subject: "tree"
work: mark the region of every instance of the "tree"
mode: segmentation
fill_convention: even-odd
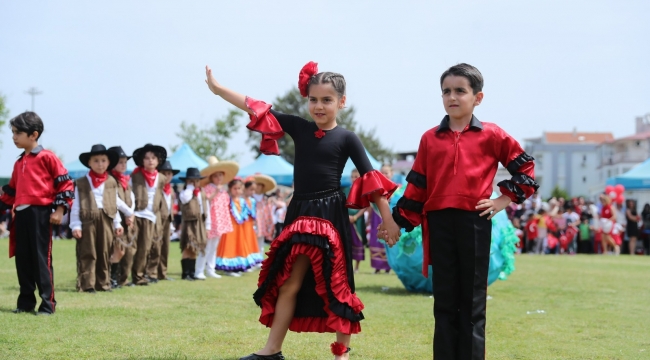
[[[346,129],[355,132],[368,152],[379,161],[386,162],[390,162],[393,158],[393,153],[391,149],[383,147],[375,134],[375,129],[366,130],[359,126],[354,118],[355,112],[354,106],[350,106],[338,111],[337,124]],[[294,87],[284,95],[277,97],[273,103],[273,108],[280,112],[299,116],[305,119],[311,119],[308,108],[308,100],[302,97],[297,87]],[[294,164],[295,152],[294,143],[290,136],[284,135],[278,142],[281,156],[290,163]],[[261,139],[261,134],[254,132],[249,132],[248,142],[251,146],[252,150],[260,155],[259,146]]]
[[[0,134],[3,130],[7,119],[9,114],[9,110],[6,107],[6,101],[5,97],[1,94],[0,95]],[[2,145],[2,141],[0,139],[0,146]]]
[[[238,119],[244,114],[240,111],[234,109],[229,111],[225,117],[215,119],[214,123],[208,126],[200,127],[196,124],[183,121],[180,126],[181,130],[176,135],[194,151],[199,156],[204,159],[211,155],[216,156],[219,160],[234,159],[234,154],[228,154],[227,149],[228,141],[238,129]],[[170,147],[172,151],[176,151],[178,145]]]
[[[551,193],[551,197],[553,198],[553,197],[557,199],[562,198],[566,199],[564,200],[568,200],[570,199],[569,195],[566,190],[562,189],[557,184],[553,189]]]

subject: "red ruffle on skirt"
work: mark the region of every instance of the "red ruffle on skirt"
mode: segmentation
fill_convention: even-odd
[[[387,178],[380,172],[377,170],[371,170],[358,179],[353,183],[349,193],[346,205],[348,208],[359,209],[367,208],[372,200],[372,193],[379,191],[382,196],[389,198],[399,186]]]
[[[325,303],[323,310],[327,313],[327,317],[301,317],[292,319],[289,329],[296,332],[317,332],[322,333],[341,332],[347,334],[355,334],[361,331],[360,323],[338,316],[331,311],[326,282],[328,282],[335,299],[341,303],[348,305],[355,314],[360,314],[364,307],[360,299],[351,291],[347,278],[345,255],[338,232],[332,223],[326,220],[314,217],[301,216],[283,230],[282,232],[273,242],[262,265],[258,283],[259,288],[269,274],[269,270],[279,248],[296,234],[309,234],[321,236],[327,239],[330,248],[334,255],[331,259],[332,271],[331,279],[325,279],[323,275],[323,250],[319,247],[301,243],[293,244],[290,252],[285,261],[283,269],[279,272],[275,280],[270,284],[261,300],[262,313],[259,321],[268,327],[272,325],[279,289],[290,276],[293,264],[298,255],[306,255],[310,260],[316,283],[316,292]]]
[[[246,126],[249,130],[257,132],[262,134],[262,139],[260,145],[260,152],[267,155],[279,155],[279,149],[277,141],[284,136],[284,132],[276,118],[270,113],[271,105],[261,101],[246,96],[246,106],[254,113],[249,115],[251,121]]]

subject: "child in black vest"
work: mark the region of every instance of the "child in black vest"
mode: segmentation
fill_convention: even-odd
[[[114,236],[121,236],[123,230],[118,209],[117,181],[107,173],[118,163],[119,158],[117,153],[107,150],[104,145],[93,145],[90,152],[82,153],[79,157],[80,162],[91,170],[86,175],[76,180],[75,201],[72,207],[70,221],[73,237],[77,239],[76,249],[78,274],[76,286],[78,291],[93,293],[97,291],[111,291],[109,252]]]

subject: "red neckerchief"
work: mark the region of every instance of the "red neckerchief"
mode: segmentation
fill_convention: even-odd
[[[166,183],[163,189],[164,193],[169,196],[171,193],[171,183]]]
[[[154,187],[155,185],[156,175],[157,177],[158,172],[159,171],[155,170],[151,172],[147,170],[142,167],[135,167],[137,168],[133,171],[133,175],[134,174],[141,172],[149,187]]]
[[[195,187],[193,191],[194,198],[195,197],[197,197],[200,193],[200,189],[199,187]]]
[[[108,177],[108,173],[106,171],[102,174],[98,174],[96,173],[92,170],[90,170],[89,173],[89,177],[91,178],[93,187],[96,188],[100,186],[106,181]]]
[[[120,183],[124,190],[127,190],[129,184],[130,176],[124,174],[117,171],[113,169],[112,174],[116,179]]]

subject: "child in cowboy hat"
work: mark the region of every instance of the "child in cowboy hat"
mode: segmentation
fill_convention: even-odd
[[[135,226],[134,212],[135,208],[135,198],[130,185],[130,176],[126,175],[127,167],[127,162],[131,157],[126,154],[120,146],[115,146],[107,149],[118,154],[119,160],[117,165],[109,172],[118,183],[117,193],[123,207],[118,204],[118,210],[122,219],[122,226],[124,230],[122,236],[116,236],[113,242],[110,260],[111,266],[111,285],[114,289],[126,284],[131,268],[135,251],[134,245],[137,234],[137,230]]]
[[[197,168],[187,168],[186,177],[180,177],[180,180],[186,182],[186,188],[178,195],[182,205],[181,211],[182,213],[182,218],[180,246],[182,253],[182,279],[187,280],[192,280],[201,279],[193,277],[195,273],[196,259],[198,254],[205,254],[205,250],[207,237],[207,230],[211,230],[211,222],[210,213],[206,196],[199,186],[200,180],[204,179]]]
[[[259,174],[252,175],[256,185],[255,193],[252,195],[256,203],[256,232],[258,244],[261,256],[264,257],[264,250],[265,240],[272,241],[274,233],[273,206],[267,198],[265,198],[265,194],[272,192],[277,188],[277,182],[270,176],[257,173]]]
[[[109,250],[115,236],[121,236],[123,231],[118,206],[126,208],[126,204],[119,199],[117,190],[118,186],[117,181],[108,174],[117,164],[119,160],[119,156],[116,152],[108,150],[103,144],[93,145],[89,152],[83,153],[79,156],[80,162],[91,170],[86,175],[76,180],[75,199],[72,206],[70,221],[73,237],[77,239],[76,249],[78,274],[76,286],[78,291],[93,293],[97,291],[111,291]]]
[[[160,242],[153,242],[152,247],[150,251],[147,268],[147,274],[149,282],[156,282],[159,280],[173,280],[167,277],[167,270],[169,249],[171,234],[174,231],[173,220],[174,213],[172,205],[175,201],[175,193],[171,187],[171,182],[173,177],[181,171],[173,169],[170,161],[166,161],[157,170],[166,177],[166,182],[163,190],[165,202],[169,211],[169,215],[162,220],[162,238]]]
[[[148,285],[149,281],[145,277],[147,261],[152,241],[160,241],[162,237],[162,219],[167,218],[169,212],[164,200],[164,189],[166,181],[165,176],[159,173],[157,169],[160,164],[165,162],[167,155],[166,151],[163,147],[150,144],[146,144],[145,146],[134,151],[133,158],[137,166],[131,176],[131,182],[135,196],[136,207],[135,209],[136,225],[138,232],[135,255],[131,272],[133,285]]]
[[[207,233],[207,238],[206,249],[204,253],[198,255],[196,262],[196,267],[194,277],[200,279],[205,279],[206,275],[212,278],[219,278],[222,277],[215,272],[216,260],[216,252],[217,246],[222,235],[232,232],[233,228],[229,210],[230,198],[227,191],[223,188],[223,184],[229,183],[236,175],[239,169],[239,165],[235,162],[231,161],[225,161],[221,162],[214,156],[208,158],[208,166],[201,171],[201,175],[207,177],[200,182],[209,204],[211,223],[211,228]]]

